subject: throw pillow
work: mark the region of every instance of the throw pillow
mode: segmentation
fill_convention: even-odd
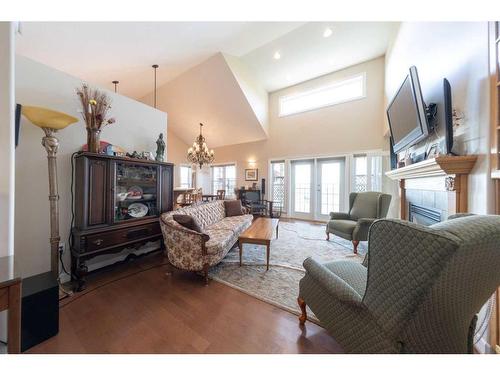
[[[191,230],[201,233],[203,233],[203,231],[197,220],[193,217],[189,215],[181,214],[174,214],[173,217],[174,220],[181,225]]]
[[[243,214],[243,209],[240,200],[226,200],[224,201],[226,217],[237,216],[239,216]]]

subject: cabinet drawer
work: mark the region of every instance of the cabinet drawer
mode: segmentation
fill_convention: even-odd
[[[129,242],[139,241],[148,237],[161,234],[161,231],[159,223],[152,223],[150,224],[144,225],[123,229],[119,229],[98,234],[87,235],[85,243],[87,243],[83,252],[89,252],[119,245]]]

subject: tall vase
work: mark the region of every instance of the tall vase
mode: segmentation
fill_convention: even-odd
[[[87,138],[88,152],[95,153],[99,153],[100,145],[100,135],[101,131],[102,130],[98,129],[87,128]]]

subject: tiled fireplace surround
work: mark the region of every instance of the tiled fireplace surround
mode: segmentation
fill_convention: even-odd
[[[449,211],[448,192],[444,191],[418,190],[419,189],[406,189],[406,200],[408,207],[411,204],[426,208],[435,210],[440,213],[441,221],[446,220],[449,215]],[[409,208],[407,208],[407,212],[409,213]]]

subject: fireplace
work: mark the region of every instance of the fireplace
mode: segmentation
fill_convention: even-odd
[[[409,215],[409,221],[412,222],[428,226],[437,223],[441,221],[441,211],[431,208],[417,205],[410,202],[408,211]]]

